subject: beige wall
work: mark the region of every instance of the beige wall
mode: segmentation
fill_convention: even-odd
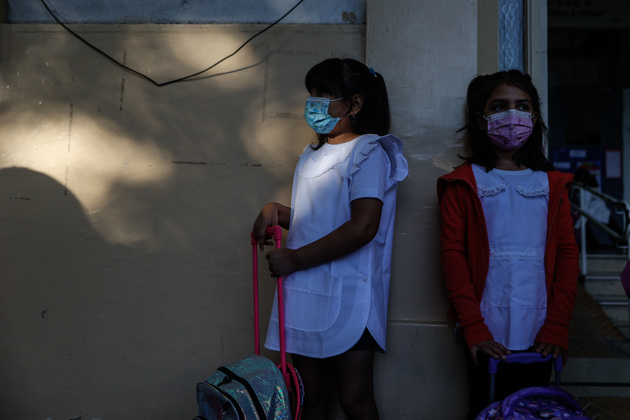
[[[377,393],[383,419],[458,418],[464,413],[464,367],[445,313],[447,306],[439,272],[436,178],[457,164],[455,131],[460,127],[465,86],[476,73],[476,2],[462,0],[385,2],[369,0],[367,26],[277,26],[201,79],[159,88],[117,67],[54,25],[1,25],[0,52],[0,333],[0,418],[64,419],[193,418],[195,413],[195,385],[219,365],[252,353],[249,231],[260,206],[271,199],[289,203],[293,168],[300,152],[313,136],[301,117],[305,95],[302,78],[311,65],[329,56],[349,56],[364,60],[387,78],[395,133],[403,139],[411,173],[400,187],[387,355],[377,357]],[[161,82],[202,70],[233,51],[259,28],[255,26],[89,26],[72,27],[111,55]],[[273,291],[270,279],[263,290],[263,308],[267,308]]]

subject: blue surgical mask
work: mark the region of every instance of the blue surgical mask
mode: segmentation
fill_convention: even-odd
[[[344,98],[333,99],[318,97],[308,97],[306,101],[305,109],[304,113],[307,124],[316,132],[320,134],[327,134],[331,132],[339,121],[343,118],[333,117],[328,114],[329,104],[334,101],[342,100]]]

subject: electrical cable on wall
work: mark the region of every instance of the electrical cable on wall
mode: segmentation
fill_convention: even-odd
[[[88,46],[104,56],[108,59],[124,69],[150,82],[156,86],[160,87],[184,81],[189,81],[198,80],[200,79],[191,79],[206,72],[207,72],[221,63],[235,55],[251,41],[277,24],[294,11],[304,0],[300,0],[287,12],[277,20],[248,39],[232,53],[221,59],[209,67],[205,69],[190,75],[176,79],[161,83],[159,83],[146,75],[127,66],[118,61],[100,49],[89,42],[72,30],[57,17],[49,7],[45,1],[41,0],[41,2],[56,22],[73,35]]]

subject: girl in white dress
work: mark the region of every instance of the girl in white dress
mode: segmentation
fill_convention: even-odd
[[[284,289],[287,351],[303,380],[305,391],[302,419],[326,419],[333,382],[338,387],[341,406],[348,419],[379,419],[373,391],[373,369],[374,351],[385,351],[386,322],[397,184],[407,176],[407,163],[402,154],[401,140],[388,134],[390,119],[386,87],[382,76],[356,60],[332,58],[317,64],[307,73],[305,82],[309,95],[305,108],[305,119],[318,136],[318,144],[307,145],[299,159],[294,176],[291,208],[274,202],[266,204],[254,222],[253,235],[262,244],[271,244],[265,236],[265,228],[277,225],[289,230],[286,247],[267,254],[271,275],[284,277]],[[275,301],[265,346],[278,351],[277,302]]]
[[[469,386],[469,419],[475,419],[489,402],[488,358],[505,359],[513,352],[537,352],[567,361],[569,338],[569,322],[573,309],[579,271],[577,246],[574,237],[568,192],[571,186],[572,176],[555,170],[545,153],[545,125],[542,119],[539,94],[530,77],[515,69],[477,77],[470,82],[467,93],[465,135],[466,163],[437,180],[441,225],[442,269],[458,332],[464,340]],[[500,400],[522,388],[549,385],[551,362],[527,365],[502,364],[496,376],[496,399]]]

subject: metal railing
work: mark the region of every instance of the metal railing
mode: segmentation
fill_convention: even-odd
[[[599,220],[592,214],[585,210],[585,194],[579,194],[580,200],[580,205],[571,202],[571,207],[580,213],[580,232],[581,254],[581,270],[583,275],[586,275],[587,269],[587,249],[586,226],[587,221],[601,230],[615,243],[617,247],[626,249],[628,259],[630,260],[630,246],[628,246],[628,239],[630,235],[630,205],[625,201],[617,199],[600,191],[586,186],[575,180],[573,185],[573,189],[584,190],[602,199],[608,204],[610,204],[616,214],[622,216],[622,223],[620,232],[613,229]]]
[[[626,259],[630,261],[630,247],[627,240],[630,236],[630,206],[627,202],[617,199],[599,191],[581,184],[579,181],[574,181],[573,188],[579,190],[580,205],[578,205],[572,201],[571,205],[580,215],[580,236],[581,250],[580,254],[581,260],[581,272],[585,279],[587,278],[587,237],[586,233],[587,229],[586,224],[587,221],[601,230],[613,241],[618,248],[625,249],[626,253]],[[608,223],[604,223],[597,218],[592,214],[585,210],[585,194],[581,194],[583,189],[605,201],[610,210],[621,217],[622,221],[618,231],[610,227]],[[627,324],[630,325],[630,300],[622,301],[612,300],[610,301],[597,301],[601,305],[605,305],[609,307],[621,307],[626,306],[628,309],[628,320]],[[621,283],[621,271],[616,277]],[[572,196],[575,191],[571,190]]]

